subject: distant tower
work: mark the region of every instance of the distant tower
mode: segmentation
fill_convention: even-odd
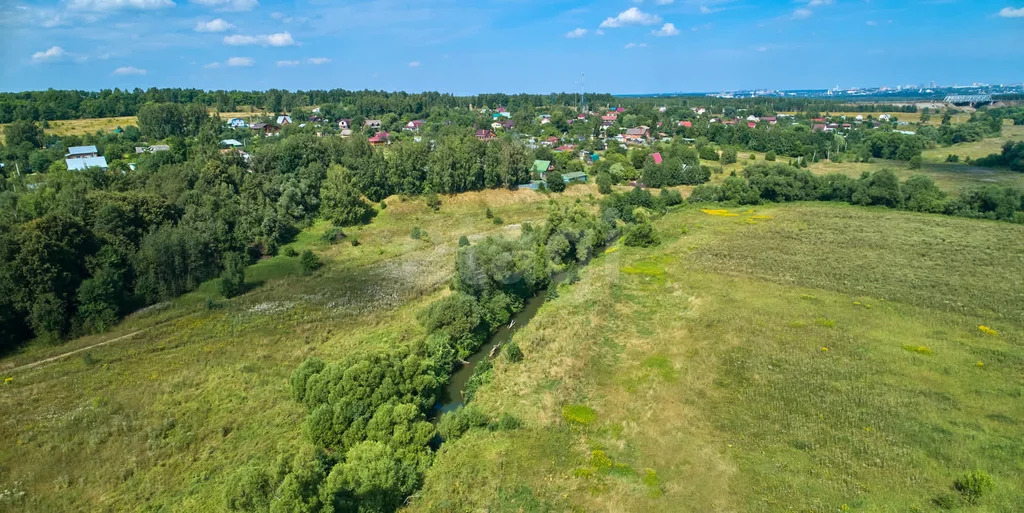
[[[585,105],[585,84],[584,80],[586,75],[581,71],[581,107],[580,112],[582,113],[586,112]]]

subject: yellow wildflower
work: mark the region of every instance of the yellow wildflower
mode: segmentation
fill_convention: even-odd
[[[983,325],[979,325],[978,327],[979,331],[988,335],[997,336],[999,336],[999,332],[996,330],[990,327]]]
[[[826,352],[830,350],[828,349],[830,348],[822,346],[824,347],[821,347],[821,351],[824,352]]]
[[[977,361],[975,365],[979,368],[983,368],[984,367],[984,363],[981,361]]]
[[[11,377],[5,377],[4,382],[6,384],[10,384],[13,380],[15,378]]]

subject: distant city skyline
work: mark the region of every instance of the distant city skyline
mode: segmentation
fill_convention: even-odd
[[[586,91],[626,94],[721,91],[894,87],[898,85],[1011,84],[1024,82],[1024,0],[923,0],[904,2],[889,0],[624,0],[589,2],[562,0],[478,1],[469,3],[452,0],[366,0],[342,6],[320,0],[289,2],[265,0],[0,0],[0,91],[169,87],[251,90],[279,89],[360,89],[446,92],[455,94],[578,91],[581,71],[586,73]]]

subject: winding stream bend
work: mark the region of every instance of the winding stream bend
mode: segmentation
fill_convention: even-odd
[[[454,372],[433,408],[430,415],[430,421],[437,422],[442,414],[456,409],[464,404],[463,391],[477,364],[485,358],[489,357],[493,349],[510,341],[515,331],[527,325],[535,315],[547,297],[546,289],[539,291],[536,295],[526,300],[523,308],[513,316],[510,325],[504,326],[497,331],[474,353]],[[553,279],[551,286],[557,286]]]

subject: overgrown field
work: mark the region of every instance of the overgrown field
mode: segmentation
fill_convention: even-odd
[[[0,511],[223,511],[225,484],[238,468],[250,462],[272,464],[277,455],[301,443],[304,409],[290,397],[287,380],[295,366],[311,355],[335,361],[355,352],[397,347],[423,335],[414,314],[448,285],[458,238],[465,234],[471,239],[489,234],[517,234],[519,222],[544,220],[548,196],[526,190],[471,193],[444,199],[440,212],[433,212],[420,200],[388,199],[389,206],[366,227],[345,229],[348,237],[333,246],[319,239],[328,226],[321,223],[303,232],[291,246],[299,251],[312,247],[326,266],[311,277],[302,277],[298,258],[283,256],[266,259],[246,270],[249,292],[230,301],[220,298],[214,281],[174,301],[131,316],[110,333],[77,340],[58,346],[32,346],[0,362],[0,408],[5,413],[0,421]],[[14,367],[139,330],[136,336],[31,369],[12,371]],[[560,197],[560,201],[589,200],[590,189],[581,186]],[[498,224],[483,214],[487,206],[503,221]],[[421,239],[410,238],[412,227],[421,227]]]
[[[980,469],[992,477],[994,489],[961,511],[1010,512],[1024,504],[1024,245],[1024,226],[824,204],[791,204],[767,208],[671,212],[656,223],[664,243],[653,249],[615,247],[594,261],[515,337],[526,358],[517,364],[498,359],[494,381],[477,391],[475,405],[489,415],[513,414],[525,424],[517,431],[474,430],[443,447],[411,509],[415,511],[866,511],[874,512],[939,511],[936,501],[961,501],[952,483],[966,473]]]

